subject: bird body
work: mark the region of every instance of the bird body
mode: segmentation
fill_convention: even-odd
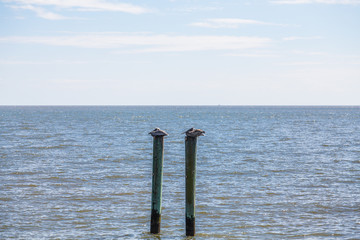
[[[185,135],[189,137],[194,137],[203,136],[205,135],[205,131],[204,131],[200,129],[190,128],[190,129],[183,133],[187,134]]]
[[[158,128],[156,128],[152,131],[148,133],[154,137],[159,136],[167,136],[168,134],[164,131]]]

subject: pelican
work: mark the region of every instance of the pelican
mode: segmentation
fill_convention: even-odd
[[[168,134],[164,131],[158,128],[156,128],[152,131],[148,133],[150,134],[154,137],[159,136],[167,136]]]
[[[186,135],[186,136],[190,137],[194,137],[203,136],[205,135],[205,131],[204,131],[200,129],[191,128],[184,132]]]

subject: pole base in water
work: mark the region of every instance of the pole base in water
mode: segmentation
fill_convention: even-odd
[[[161,219],[161,215],[155,211],[153,210],[151,214],[151,220],[150,233],[155,234],[161,233],[160,232],[160,227]]]
[[[186,236],[195,236],[195,217],[191,218],[192,217],[186,217]]]

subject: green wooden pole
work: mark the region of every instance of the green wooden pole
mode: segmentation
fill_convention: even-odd
[[[150,233],[156,234],[160,232],[161,216],[162,189],[163,165],[164,141],[164,137],[167,133],[157,128],[155,130],[149,133],[153,136],[153,158],[152,181],[152,189],[151,212],[151,220]]]
[[[185,139],[185,170],[186,174],[185,178],[186,186],[186,202],[185,206],[186,218],[186,236],[195,236],[195,191],[196,169],[196,153],[197,137],[191,137],[187,136]]]
[[[185,204],[186,236],[195,236],[195,190],[196,184],[195,186],[196,174],[196,161],[197,137],[204,136],[205,133],[206,132],[200,129],[191,128],[184,133],[186,134],[185,141],[185,177],[186,197]]]

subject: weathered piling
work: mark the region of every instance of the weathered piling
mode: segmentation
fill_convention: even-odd
[[[186,232],[186,236],[195,236],[195,191],[196,187],[195,183],[196,177],[196,160],[197,138],[199,136],[204,136],[205,131],[198,129],[192,128],[186,131],[185,144],[185,183],[186,191],[185,210]]]
[[[156,234],[160,232],[161,218],[161,213],[162,191],[163,164],[164,142],[164,136],[169,135],[165,131],[158,129],[160,128],[155,128],[152,132],[148,133],[153,136],[153,158],[152,181],[152,189],[151,212],[151,216],[150,233]]]

